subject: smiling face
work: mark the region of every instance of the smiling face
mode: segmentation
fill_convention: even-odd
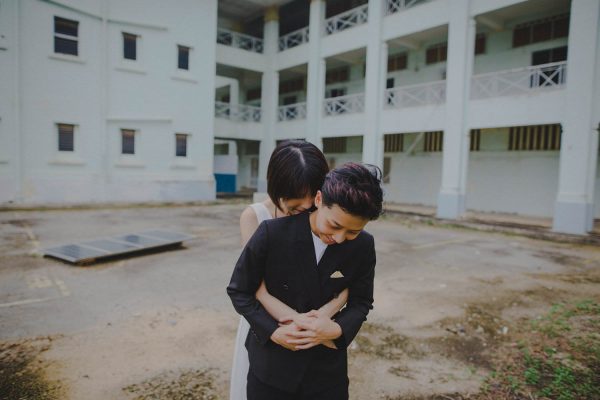
[[[313,206],[314,197],[309,195],[308,195],[303,198],[295,199],[279,199],[279,208],[283,211],[284,215],[294,215],[308,210],[312,208]]]
[[[338,244],[348,240],[352,240],[356,238],[364,228],[368,221],[367,219],[352,215],[345,211],[337,205],[327,206],[322,203],[322,194],[318,190],[315,200],[315,205],[318,209],[312,213],[310,217],[311,230],[316,235],[327,245]]]

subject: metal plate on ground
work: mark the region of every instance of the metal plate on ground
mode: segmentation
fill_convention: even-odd
[[[183,241],[193,239],[193,236],[177,232],[161,230],[151,230],[147,231],[105,238],[101,238],[49,248],[44,250],[44,255],[56,258],[76,264],[88,264],[109,257],[113,257],[121,255],[127,255],[151,249],[155,250],[157,249],[171,247],[177,245],[181,245]]]

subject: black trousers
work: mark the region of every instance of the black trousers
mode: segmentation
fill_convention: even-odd
[[[266,384],[262,382],[249,371],[247,382],[247,400],[348,400],[349,396],[348,391],[348,385],[346,382],[326,389],[320,392],[307,394],[302,392],[294,393],[287,392]]]

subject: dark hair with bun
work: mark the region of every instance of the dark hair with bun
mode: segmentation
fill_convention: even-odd
[[[375,220],[382,214],[383,192],[381,186],[381,181],[382,175],[381,171],[377,166],[350,162],[332,170],[326,176],[325,181],[321,189],[322,194],[323,204],[329,207],[337,205],[345,211],[352,215],[370,220]]]

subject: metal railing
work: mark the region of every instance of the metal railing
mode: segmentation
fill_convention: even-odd
[[[476,75],[472,77],[471,94],[471,99],[477,99],[522,94],[537,90],[542,90],[562,87],[566,81],[566,61],[519,68]]]
[[[385,108],[399,108],[445,103],[446,81],[442,80],[440,81],[428,82],[423,84],[419,84],[392,88],[385,91]]]
[[[233,121],[246,122],[260,122],[261,118],[261,108],[259,107],[247,105],[232,105],[227,102],[215,101],[215,117],[220,118],[229,119]]]
[[[348,29],[352,27],[366,23],[368,19],[368,4],[360,6],[326,19],[325,24],[326,32],[328,35]]]
[[[357,93],[359,94],[354,94],[329,98],[324,99],[324,111],[326,116],[346,114],[364,112],[364,93]]]
[[[425,2],[429,0],[387,0],[387,4],[386,13],[388,15],[407,9],[419,4],[420,4]]]
[[[288,121],[300,119],[305,119],[306,117],[307,110],[306,106],[306,102],[300,102],[302,103],[297,103],[278,107],[278,121]]]
[[[218,28],[217,37],[217,43],[245,50],[261,53],[263,52],[263,40],[252,36],[236,32],[226,29],[222,28]]]
[[[309,27],[305,27],[298,30],[289,33],[279,38],[279,50],[281,51],[295,47],[304,43],[308,43],[309,39]]]

